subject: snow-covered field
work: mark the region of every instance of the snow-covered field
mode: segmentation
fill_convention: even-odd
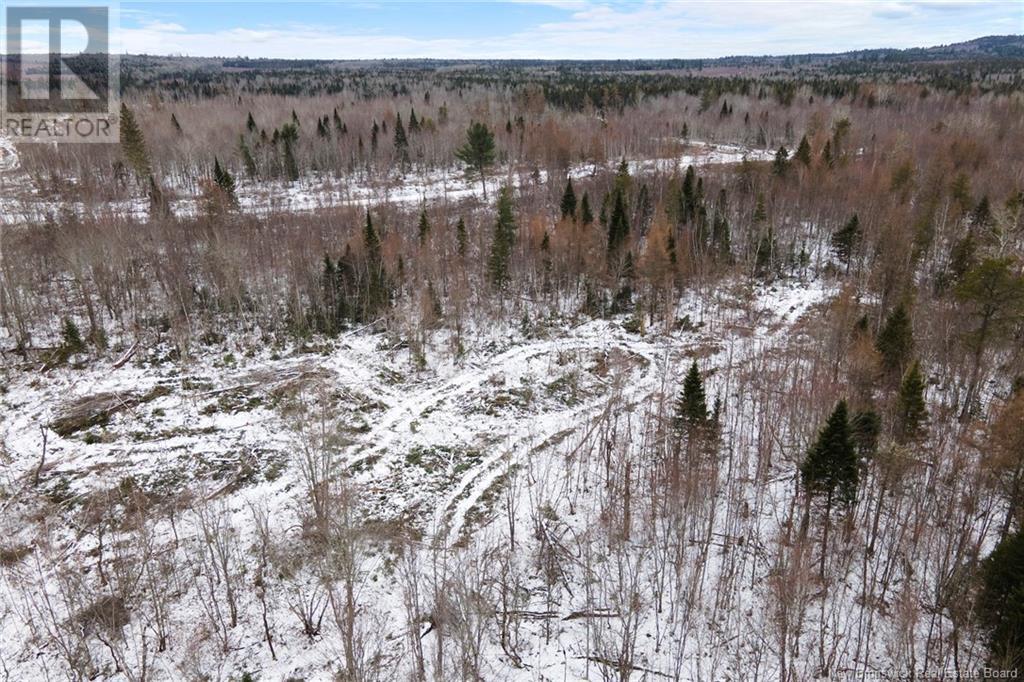
[[[379,530],[361,544],[357,599],[365,649],[394,654],[394,671],[408,672],[415,640],[428,651],[442,635],[441,616],[424,606],[423,633],[410,635],[408,574],[401,561],[414,562],[450,590],[451,608],[496,590],[490,548],[508,544],[514,526],[518,548],[504,574],[516,583],[510,642],[480,622],[477,643],[463,641],[462,629],[444,625],[448,653],[474,651],[483,679],[555,680],[602,679],[613,672],[601,653],[628,628],[636,628],[635,674],[642,678],[733,679],[738,666],[757,665],[762,679],[777,679],[758,642],[770,628],[756,604],[771,567],[757,558],[756,546],[737,547],[752,571],[728,617],[707,602],[686,614],[654,607],[652,594],[681,595],[692,587],[644,584],[644,605],[628,623],[615,594],[595,594],[594,576],[647,581],[647,568],[616,577],[609,547],[589,557],[588,534],[610,511],[602,508],[600,441],[623,437],[606,431],[614,424],[641,437],[658,395],[674,393],[691,357],[699,358],[711,396],[727,397],[736,378],[798,336],[793,325],[830,292],[821,282],[793,283],[755,290],[739,289],[684,299],[678,315],[688,323],[671,333],[641,335],[624,330],[620,320],[593,320],[490,331],[473,339],[461,360],[429,351],[425,368],[387,336],[361,331],[318,346],[269,348],[241,343],[217,355],[198,348],[192,361],[175,360],[159,342],[138,349],[128,362],[9,374],[1,401],[6,449],[0,453],[0,557],[0,680],[61,679],[68,660],[90,659],[97,675],[134,680],[145,660],[149,679],[238,679],[244,670],[264,679],[329,679],[342,665],[340,632],[309,560],[266,579],[267,627],[274,637],[276,660],[270,654],[255,589],[259,517],[287,551],[299,548],[313,442],[330,453],[332,472],[346,470],[357,491],[359,515]],[[125,580],[154,581],[163,587],[136,590],[118,641],[103,643],[86,629],[87,655],[77,648],[83,612]],[[780,532],[777,514],[792,494],[792,470],[782,461],[772,503],[751,499],[761,542]],[[191,508],[153,513],[143,529],[128,523],[123,494],[135,490],[153,505],[187,493]],[[240,587],[237,626],[217,631],[212,595],[233,581]],[[181,556],[183,568],[153,576],[151,564],[129,566],[127,550],[143,546],[162,557]],[[196,548],[212,524],[225,529],[226,574]],[[318,635],[305,636],[299,625],[297,604],[321,598],[328,614]],[[544,578],[539,546],[553,543],[566,551],[554,582]],[[710,584],[733,562],[725,542],[697,580]],[[118,523],[97,522],[97,499],[107,499],[117,490]],[[103,554],[124,560],[124,575],[96,577]],[[388,536],[419,537],[396,566]],[[167,651],[156,652],[157,631],[171,631]],[[735,519],[721,518],[712,524],[726,536]],[[651,562],[650,548],[636,547],[636,561]],[[701,652],[711,640],[720,643],[713,658]],[[792,669],[811,671],[810,655]],[[438,556],[453,574],[438,573]],[[85,572],[70,578],[66,566]]]
[[[308,174],[292,184],[276,181],[254,182],[238,179],[237,194],[241,210],[248,213],[265,214],[280,212],[310,211],[344,205],[422,204],[428,202],[453,202],[483,197],[480,180],[467,178],[460,168],[454,168],[403,173],[396,171],[387,177],[372,181],[358,178],[340,178],[327,174]],[[19,166],[17,153],[10,141],[0,136],[0,222],[11,224],[39,222],[71,206],[78,214],[133,216],[141,220],[148,216],[149,201],[144,197],[87,205],[80,201],[70,202],[43,195],[31,182],[28,168]],[[773,152],[732,145],[696,141],[686,145],[684,153],[670,158],[648,159],[630,159],[628,163],[632,176],[684,169],[689,165],[700,166],[737,163],[745,158],[751,161],[766,161],[773,158]],[[510,183],[516,187],[535,182],[545,184],[547,173],[541,169],[535,178],[532,172],[496,169],[486,182],[488,198],[493,199],[503,184]],[[172,184],[166,191],[171,209],[178,216],[196,215],[200,200],[192,191]],[[599,173],[601,168],[593,164],[577,164],[570,169],[569,175],[575,179]],[[609,163],[608,170],[615,171],[618,161]]]

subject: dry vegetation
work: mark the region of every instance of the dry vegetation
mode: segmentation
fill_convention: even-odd
[[[576,73],[569,79],[534,67],[368,69],[302,70],[292,93],[278,72],[145,64],[139,57],[124,100],[138,127],[119,147],[21,147],[19,175],[0,175],[0,192],[47,201],[38,220],[3,220],[0,289],[4,389],[0,470],[0,680],[41,679],[498,679],[803,679],[880,672],[1022,666],[1024,478],[1024,95],[1019,88],[939,87],[925,77],[775,75],[759,79]],[[305,211],[250,211],[243,191],[283,192],[311,182],[402,186],[441,170],[462,175],[455,157],[474,121],[494,132],[495,155],[486,172],[508,191],[328,206]],[[698,140],[785,151],[771,161],[646,168],[636,162],[692,155]],[[842,468],[826,434],[841,421],[854,464]],[[184,448],[184,474],[169,476],[158,447]],[[167,201],[196,197],[195,211],[169,212]],[[1013,61],[1002,82],[1020,83],[1021,65]],[[330,92],[311,86],[319,78],[345,86]]]

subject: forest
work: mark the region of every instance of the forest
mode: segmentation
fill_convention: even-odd
[[[0,680],[684,680],[938,679],[943,675],[1017,677],[1024,653],[1024,37],[996,36],[939,48],[783,57],[591,62],[417,60],[354,61],[123,56],[118,145],[16,145],[0,133]]]

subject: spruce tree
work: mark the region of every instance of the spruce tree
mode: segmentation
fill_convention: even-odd
[[[874,455],[877,449],[878,438],[881,431],[881,420],[877,412],[871,408],[856,412],[850,422],[851,432],[851,437],[860,455],[866,457],[870,457]]]
[[[500,189],[497,206],[497,217],[493,242],[488,263],[488,272],[491,283],[497,289],[504,289],[510,281],[510,264],[516,229],[511,190],[507,185]]]
[[[421,244],[426,242],[431,229],[428,217],[424,208],[419,216],[418,229],[419,240]]]
[[[795,153],[794,158],[806,167],[809,167],[811,163],[811,148],[806,136],[805,134],[801,140]]]
[[[1020,274],[1020,267],[1013,255],[1002,258],[987,258],[965,273],[954,292],[963,309],[966,319],[971,321],[971,329],[964,336],[964,342],[972,356],[972,368],[962,418],[966,418],[974,407],[980,387],[983,354],[993,340],[1011,335],[1024,315],[1024,275]]]
[[[141,180],[150,176],[150,164],[143,134],[132,112],[123,102],[120,109],[120,122],[119,127],[121,148],[127,162]]]
[[[822,161],[826,167],[833,168],[835,160],[834,153],[833,153],[831,140],[827,139],[822,151]]]
[[[910,319],[904,306],[900,304],[888,315],[882,328],[876,340],[876,348],[881,356],[883,370],[887,376],[899,378],[909,362],[914,346]]]
[[[171,208],[162,190],[151,173],[148,178],[148,190],[150,217],[171,217]]]
[[[457,250],[460,257],[465,257],[467,251],[468,241],[468,236],[464,220],[461,216],[457,222],[456,229]]]
[[[85,351],[85,344],[81,337],[78,327],[70,317],[67,317],[63,320],[61,332],[61,343],[60,350],[70,355]]]
[[[831,243],[833,252],[840,261],[844,264],[849,264],[851,258],[860,240],[861,236],[858,216],[856,212],[844,226],[832,234]]]
[[[279,138],[282,140],[284,147],[284,163],[285,175],[289,181],[297,181],[299,177],[299,171],[297,161],[294,152],[294,146],[298,139],[298,127],[294,124],[289,123],[281,126]]]
[[[571,178],[570,176],[567,181],[560,205],[561,213],[562,218],[575,220],[577,207],[577,202]]]
[[[1024,529],[1019,529],[1013,535],[1007,536],[983,562],[981,568],[981,588],[974,612],[987,636],[989,655],[988,663],[995,668],[1006,670],[1017,670],[1024,666]]]
[[[921,374],[919,362],[915,361],[905,375],[901,384],[897,398],[896,415],[896,439],[898,443],[903,444],[920,439],[925,435],[928,416],[924,395],[924,382]]]
[[[673,425],[676,431],[680,433],[686,432],[692,434],[705,427],[708,422],[708,410],[703,382],[695,359],[684,379],[682,391],[676,401]]]
[[[237,206],[238,202],[235,190],[235,183],[233,178],[230,173],[219,164],[219,160],[215,156],[215,163],[213,173],[213,178],[216,185],[224,194],[229,204],[233,206]]]
[[[778,247],[775,239],[773,229],[769,226],[767,230],[760,238],[757,244],[755,252],[755,273],[759,276],[766,277],[775,273],[777,264],[775,255],[778,251]]]
[[[767,213],[765,199],[762,194],[758,194],[756,199],[755,208],[752,219],[755,226],[760,226],[767,222]]]
[[[615,191],[614,200],[612,212],[608,227],[608,235],[607,250],[609,259],[614,260],[627,240],[629,233],[629,227],[628,218],[622,191]]]
[[[820,575],[824,580],[825,560],[827,555],[828,535],[832,509],[837,502],[847,505],[855,501],[859,475],[859,463],[851,435],[846,402],[841,400],[834,409],[800,467],[801,482],[809,499],[825,497],[824,521]]]
[[[253,133],[256,129],[256,124],[253,116],[251,112],[249,112],[247,117],[246,126],[248,132]]]
[[[584,192],[580,206],[580,218],[582,225],[588,226],[594,223],[594,216],[591,209],[589,197],[587,192]]]
[[[785,176],[789,167],[789,154],[785,146],[780,146],[776,153],[772,167],[773,174],[780,177]]]
[[[727,262],[731,261],[731,232],[727,217],[727,210],[726,191],[724,188],[719,191],[719,197],[715,209],[715,213],[711,236],[712,243],[715,251],[715,256],[723,262]]]
[[[362,321],[370,321],[380,312],[386,308],[390,301],[390,293],[388,289],[387,276],[384,267],[380,239],[372,221],[369,211],[367,211],[363,237],[363,242],[367,271],[367,276],[362,309]]]
[[[680,221],[683,223],[688,223],[692,221],[696,214],[696,175],[694,167],[690,164],[685,173],[683,183],[680,192]]]
[[[239,149],[242,159],[244,167],[249,178],[254,179],[258,177],[258,170],[256,162],[246,141],[243,135],[239,135]]]
[[[972,227],[981,228],[990,228],[993,223],[993,217],[988,196],[985,194],[971,213],[970,219]]]
[[[463,146],[456,150],[455,157],[467,165],[467,169],[470,173],[479,175],[485,201],[487,196],[486,187],[486,173],[495,160],[496,154],[494,135],[485,124],[473,121],[466,132],[466,140]]]
[[[967,272],[977,264],[977,256],[978,246],[973,230],[969,230],[965,236],[955,242],[950,252],[950,259],[949,270],[953,283],[959,283]]]
[[[405,129],[403,125],[400,113],[396,120],[393,145],[396,153],[399,157],[403,165],[409,163],[408,145],[408,141]]]

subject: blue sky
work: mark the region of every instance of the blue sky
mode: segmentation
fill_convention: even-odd
[[[597,0],[521,0],[514,2],[305,2],[236,0],[231,2],[120,1],[121,50],[132,53],[313,58],[433,57],[438,58],[686,58],[749,54],[776,54],[841,51],[860,48],[929,46],[994,34],[1024,34],[1024,0],[981,2],[931,0],[819,1],[815,2],[759,0],[604,2]]]

